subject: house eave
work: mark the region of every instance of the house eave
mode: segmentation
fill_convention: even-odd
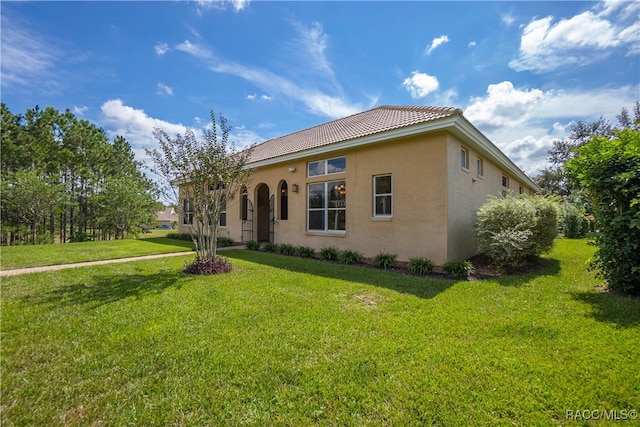
[[[391,130],[344,141],[280,156],[248,163],[247,168],[256,168],[273,165],[290,161],[298,160],[318,155],[355,148],[367,145],[379,143],[391,140],[419,134],[443,130],[450,126],[454,118],[450,117],[433,121]]]
[[[521,180],[526,185],[538,193],[542,191],[540,187],[510,159],[493,143],[464,117],[460,117],[450,129],[451,133],[464,141],[468,142],[486,156],[494,161],[513,176]]]
[[[540,192],[540,188],[497,147],[485,136],[461,115],[455,115],[448,117],[423,123],[382,132],[310,149],[257,161],[248,163],[245,168],[259,168],[336,152],[407,137],[439,131],[448,131],[455,136],[478,149],[484,155],[493,160],[508,172],[535,191]]]

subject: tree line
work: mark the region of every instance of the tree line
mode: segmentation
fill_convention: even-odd
[[[1,106],[0,136],[1,220],[0,241],[2,245],[42,243],[124,238],[128,233],[138,233],[145,224],[151,224],[161,206],[157,201],[158,193],[154,182],[143,174],[140,163],[135,160],[130,144],[123,137],[117,136],[111,142],[102,129],[85,120],[81,120],[68,110],[61,112],[51,107],[29,109],[23,114],[13,114],[3,102]]]
[[[636,101],[633,110],[633,117],[624,107],[616,117],[617,123],[613,124],[607,120],[600,118],[592,122],[578,122],[573,125],[568,138],[555,141],[548,153],[549,166],[535,179],[545,194],[554,194],[562,196],[571,209],[565,209],[565,218],[572,210],[582,215],[589,213],[595,221],[592,242],[597,248],[590,266],[606,281],[609,288],[621,292],[640,295],[640,175],[640,102]],[[580,237],[569,235],[568,221],[564,231],[565,237]]]

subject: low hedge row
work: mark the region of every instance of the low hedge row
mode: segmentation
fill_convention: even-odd
[[[192,235],[187,233],[168,233],[165,237],[172,239],[186,241],[192,241]],[[217,247],[225,247],[232,246],[234,243],[233,239],[228,238],[224,237],[217,237]]]
[[[316,258],[327,261],[332,261],[347,265],[363,264],[365,259],[362,253],[352,250],[341,250],[333,246],[321,248],[318,253],[312,248],[304,246],[296,246],[284,243],[279,244],[268,242],[262,243],[255,241],[246,241],[245,245],[248,250],[267,252],[306,258]],[[448,261],[442,267],[445,278],[456,279],[466,279],[474,272],[473,265],[468,261]],[[427,258],[417,257],[409,259],[408,268],[411,273],[419,275],[428,275],[433,273],[435,265],[433,261]],[[381,252],[371,259],[371,266],[384,270],[396,268],[398,263],[396,254]]]

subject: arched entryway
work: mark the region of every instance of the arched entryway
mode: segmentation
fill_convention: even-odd
[[[274,213],[273,200],[270,194],[269,187],[265,184],[260,184],[256,189],[257,209],[256,207],[257,218],[256,222],[257,228],[257,241],[262,242],[273,242],[273,227],[274,219],[273,217]]]

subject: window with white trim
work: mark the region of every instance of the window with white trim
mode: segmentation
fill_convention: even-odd
[[[502,187],[509,188],[509,178],[507,176],[503,175],[502,176]]]
[[[333,174],[342,173],[346,171],[346,157],[340,157],[336,158],[312,162],[308,162],[308,177],[328,175]]]
[[[479,158],[477,158],[477,176],[479,177],[483,177],[484,174],[483,159]]]
[[[308,184],[308,206],[307,231],[313,231],[339,232],[346,230],[346,181],[337,181],[313,183]]]
[[[218,225],[221,227],[226,227],[227,225],[227,213],[226,202],[223,202],[220,213],[219,218]]]
[[[469,168],[469,155],[468,150],[462,147],[460,152],[461,158],[461,167],[466,170],[470,169]]]
[[[374,216],[377,217],[392,217],[392,176],[388,174],[386,175],[374,176],[373,180]]]
[[[187,199],[183,199],[183,207],[182,224],[185,225],[192,225],[193,223],[193,199],[189,198],[185,198]]]

